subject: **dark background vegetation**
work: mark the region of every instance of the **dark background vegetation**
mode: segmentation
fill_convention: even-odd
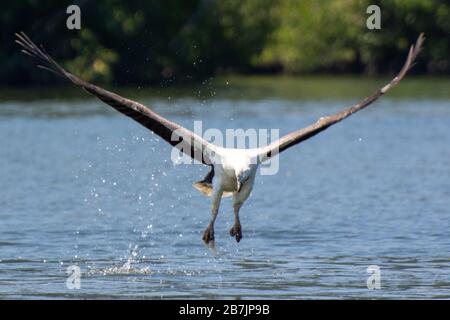
[[[44,44],[48,52],[65,67],[88,80],[119,85],[177,83],[198,81],[223,73],[276,73],[293,74],[316,73],[356,73],[381,74],[395,72],[405,57],[409,44],[414,42],[420,32],[425,32],[427,37],[426,47],[414,72],[433,74],[448,74],[450,70],[450,2],[446,0],[282,0],[278,1],[266,0],[193,0],[101,1],[21,0],[3,2],[0,11],[1,36],[0,67],[0,84],[10,86],[58,82],[55,77],[30,67],[26,57],[20,53],[14,42],[14,32],[23,30],[39,44]],[[382,30],[368,30],[366,26],[366,8],[372,4],[380,5],[382,14]],[[66,25],[66,7],[72,4],[80,5],[82,25],[81,30],[67,30]]]

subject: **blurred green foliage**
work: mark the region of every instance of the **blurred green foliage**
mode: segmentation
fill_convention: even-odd
[[[403,60],[409,46],[421,32],[425,32],[427,39],[426,46],[420,60],[427,62],[419,67],[423,72],[448,73],[450,69],[450,2],[442,0],[325,0],[305,1],[281,0],[274,13],[279,22],[269,38],[262,53],[256,61],[263,64],[277,63],[283,66],[284,70],[292,73],[308,71],[313,72],[324,71],[382,73],[395,71]],[[381,9],[381,30],[369,30],[365,27],[367,18],[366,9],[370,4],[377,4]]]
[[[427,43],[416,72],[440,74],[450,72],[450,3],[446,0],[244,0],[164,0],[130,1],[108,0],[96,1],[38,0],[22,0],[2,4],[0,15],[2,49],[0,53],[0,85],[19,85],[57,81],[54,76],[30,68],[14,43],[14,32],[23,30],[38,43],[42,43],[55,59],[70,70],[87,79],[119,85],[200,81],[219,73],[259,73],[263,72],[306,73],[387,73],[398,69],[406,54],[407,48],[423,30],[427,35]],[[81,30],[67,30],[66,25],[66,7],[72,4],[80,5],[82,25]],[[366,25],[366,8],[372,4],[379,5],[382,13],[381,30],[367,30]]]

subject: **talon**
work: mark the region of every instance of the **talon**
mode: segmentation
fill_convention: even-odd
[[[241,225],[239,224],[235,224],[230,230],[230,236],[235,237],[236,241],[239,242],[242,238],[242,234]]]
[[[210,227],[208,227],[204,232],[203,237],[203,241],[206,243],[204,244],[208,244],[212,241],[214,241],[214,228]]]

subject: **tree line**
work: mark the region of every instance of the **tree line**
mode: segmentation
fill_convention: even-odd
[[[149,84],[166,84],[199,81],[225,73],[278,73],[293,74],[316,73],[353,73],[384,74],[398,69],[406,54],[408,47],[423,30],[428,40],[415,73],[448,74],[450,70],[450,3],[446,0],[247,0],[172,0],[122,1],[116,0],[86,1],[48,0],[44,1],[22,0],[2,4],[0,15],[2,48],[0,52],[0,85],[26,85],[45,82],[52,83],[57,81],[54,77],[34,70],[25,60],[14,43],[14,32],[24,31],[39,44],[44,44],[48,52],[65,67],[88,80],[118,85]],[[81,30],[68,30],[66,26],[66,8],[74,3],[81,8]],[[367,6],[376,4],[381,8],[381,30],[370,30],[366,28]]]

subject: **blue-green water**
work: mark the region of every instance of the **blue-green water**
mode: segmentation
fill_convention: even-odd
[[[216,253],[202,244],[201,236],[210,219],[210,201],[191,187],[191,183],[203,177],[208,168],[198,165],[173,165],[170,159],[171,148],[137,124],[89,97],[65,99],[32,99],[33,94],[3,98],[0,107],[0,298],[380,298],[450,298],[450,103],[447,97],[414,92],[410,98],[407,94],[387,96],[369,108],[281,155],[279,174],[271,176],[257,176],[254,191],[240,213],[245,237],[238,245],[227,233],[233,222],[230,199],[223,200],[216,226]],[[154,96],[141,93],[139,99],[161,114],[190,128],[195,120],[202,119],[204,128],[279,128],[283,134],[314,121],[319,117],[339,110],[372,91],[361,89],[350,95],[329,97],[279,95],[265,89],[247,96],[245,90],[237,88],[229,95],[212,94],[205,100],[193,89],[190,95],[162,93]],[[73,290],[66,288],[66,268],[75,264],[81,269],[81,288]],[[366,285],[369,265],[379,265],[381,272],[381,290],[369,290]]]

